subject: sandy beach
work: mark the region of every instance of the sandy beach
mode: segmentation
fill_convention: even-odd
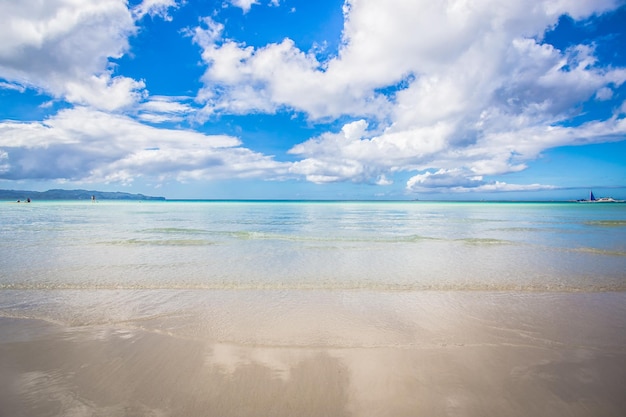
[[[172,298],[184,300],[187,307],[174,309],[165,302],[159,312],[141,310],[155,299],[129,297],[131,314],[124,317],[103,313],[72,315],[75,306],[64,305],[62,314],[54,316],[54,308],[46,307],[47,318],[0,317],[0,416],[492,416],[619,416],[626,410],[623,388],[626,384],[626,293],[535,293],[429,292],[407,293],[344,292],[196,292],[168,293]],[[82,301],[81,311],[93,311]],[[65,301],[57,295],[58,309]],[[75,292],[66,299],[77,299]]]
[[[626,302],[624,222],[624,205],[594,207],[580,204],[502,203],[249,202],[79,203],[48,202],[24,207],[6,204],[0,246],[0,417],[135,416],[401,417],[472,416],[620,417],[626,415]]]

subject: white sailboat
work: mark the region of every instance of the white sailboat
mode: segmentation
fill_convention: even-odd
[[[623,200],[617,200],[611,197],[606,197],[596,198],[594,195],[592,190],[590,190],[589,200],[578,200],[578,202],[583,203],[622,203],[625,201]]]

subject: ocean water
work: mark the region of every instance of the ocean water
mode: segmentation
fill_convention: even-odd
[[[321,416],[390,417],[407,416],[625,416],[626,356],[626,204],[526,203],[338,202],[36,202],[28,204],[0,203],[0,415],[23,416]]]
[[[409,202],[101,202],[37,202],[29,204],[1,203],[0,208],[0,289],[331,289],[420,290],[622,291],[626,289],[626,204],[589,205],[569,203],[447,203]]]

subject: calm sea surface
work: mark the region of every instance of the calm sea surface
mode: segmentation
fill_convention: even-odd
[[[101,202],[66,202],[0,203],[0,289],[321,289],[405,290],[626,291],[626,204],[524,203],[336,202]]]

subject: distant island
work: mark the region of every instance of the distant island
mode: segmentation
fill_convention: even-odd
[[[52,189],[45,192],[21,190],[4,190],[0,189],[0,200],[28,201],[26,199],[35,200],[91,200],[93,195],[96,200],[141,200],[162,201],[166,200],[165,197],[148,196],[141,194],[135,194],[120,192],[109,192],[86,190],[79,189],[77,190]]]

